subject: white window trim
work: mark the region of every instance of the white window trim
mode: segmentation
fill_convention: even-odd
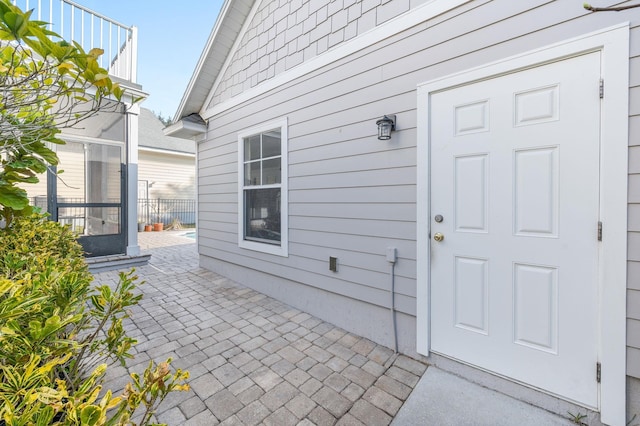
[[[238,134],[238,245],[242,248],[285,257],[288,257],[288,125],[286,117],[277,120],[262,124],[243,131]],[[244,139],[250,136],[278,128],[281,130],[281,210],[281,240],[279,246],[260,242],[245,240],[244,237],[244,166]]]
[[[418,85],[417,106],[418,125],[417,196],[417,352],[428,356],[430,347],[429,268],[430,251],[429,226],[430,197],[429,164],[429,136],[428,122],[430,97],[432,93],[579,55],[591,51],[602,51],[602,75],[606,83],[606,96],[602,99],[601,132],[601,197],[600,216],[606,229],[606,236],[600,244],[599,283],[600,304],[599,309],[600,332],[598,352],[603,371],[600,389],[600,410],[602,422],[606,424],[625,424],[626,358],[627,212],[629,89],[629,23],[614,26],[495,62]]]

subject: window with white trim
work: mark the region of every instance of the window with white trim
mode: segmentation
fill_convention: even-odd
[[[239,196],[238,201],[239,243],[240,247],[278,255],[287,256],[287,123],[285,119],[248,130],[239,134]]]

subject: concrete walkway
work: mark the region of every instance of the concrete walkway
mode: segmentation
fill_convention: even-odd
[[[138,276],[146,282],[140,288],[145,297],[133,311],[132,321],[127,325],[130,335],[138,340],[134,358],[128,365],[129,371],[142,372],[151,358],[158,362],[172,356],[174,367],[190,370],[191,391],[171,394],[158,409],[156,420],[171,425],[348,425],[389,425],[426,369],[426,365],[404,356],[394,356],[392,350],[346,331],[199,267],[194,240],[184,237],[185,231],[139,233],[141,249],[152,255],[149,265],[137,269]],[[106,387],[118,392],[128,381],[128,370],[118,366],[110,369]],[[117,270],[96,274],[96,281],[104,283],[117,283]]]
[[[500,393],[483,387],[432,366],[424,374],[408,399],[393,420],[392,425],[422,425],[455,426],[471,425],[476,426],[565,426],[576,425],[576,423]]]

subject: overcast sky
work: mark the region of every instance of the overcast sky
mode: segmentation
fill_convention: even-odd
[[[184,1],[152,0],[74,0],[79,4],[126,25],[138,27],[139,40],[138,51],[138,82],[150,96],[141,105],[171,119],[176,111],[187,85],[221,8],[224,0],[188,0]]]

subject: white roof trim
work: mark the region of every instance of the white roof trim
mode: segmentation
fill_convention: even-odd
[[[155,153],[170,155],[182,156],[189,157],[195,157],[195,153],[184,152],[165,149],[153,148],[138,146],[138,151],[150,152]]]
[[[190,122],[183,120],[181,120],[163,129],[163,133],[167,136],[171,136],[183,139],[191,139],[197,136],[206,132],[207,128],[206,124],[202,124]]]
[[[472,0],[431,0],[370,30],[355,38],[342,43],[319,56],[314,57],[287,71],[268,80],[261,84],[243,92],[238,95],[212,107],[207,110],[208,103],[201,105],[200,116],[206,120],[222,112],[276,88],[293,80],[307,74],[385,39],[422,23],[434,17],[467,3]],[[221,74],[216,75],[216,84]],[[230,50],[229,56],[233,56],[233,50]],[[212,94],[207,95],[209,102]]]
[[[233,59],[234,55],[238,48],[242,40],[258,9],[262,2],[262,0],[255,1],[249,14],[245,20],[244,23],[229,52],[222,67],[216,76],[214,83],[207,96],[204,103],[200,109],[200,111],[204,111],[211,102],[216,90],[222,81],[222,78],[225,74]]]
[[[181,100],[173,119],[174,122],[185,116],[202,109],[203,105],[198,106],[197,111],[187,111],[185,114],[185,109],[190,101],[197,84],[201,77],[202,72],[206,65],[215,58],[209,58],[211,53],[216,42],[220,38],[227,37],[235,40],[234,34],[229,35],[224,33],[229,31],[224,28],[223,23],[233,9],[231,4],[243,2],[252,1],[254,0],[225,0],[223,5],[205,46]],[[217,78],[217,71],[215,75]]]

